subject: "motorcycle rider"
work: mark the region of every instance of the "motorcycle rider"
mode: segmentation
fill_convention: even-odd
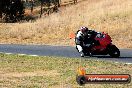
[[[97,32],[93,31],[95,30],[90,30],[86,27],[81,27],[77,32],[75,37],[76,49],[77,49],[80,54],[81,52],[81,57],[84,57],[86,55],[92,56],[92,52],[91,54],[90,49],[94,44],[95,40],[94,38]]]

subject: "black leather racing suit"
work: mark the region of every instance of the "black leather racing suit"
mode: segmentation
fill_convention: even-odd
[[[79,52],[83,52],[84,53],[88,51],[85,51],[91,48],[93,44],[96,40],[94,39],[97,33],[98,32],[96,32],[93,30],[88,30],[87,34],[85,36],[81,31],[77,31],[75,39],[76,47],[76,48],[78,51]],[[89,46],[86,46],[87,45]]]

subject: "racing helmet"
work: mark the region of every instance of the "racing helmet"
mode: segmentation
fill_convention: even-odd
[[[81,27],[80,30],[83,34],[88,32],[88,28],[86,27]]]

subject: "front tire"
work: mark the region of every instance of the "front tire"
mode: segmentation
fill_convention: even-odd
[[[114,58],[118,58],[120,56],[120,52],[118,48],[114,45],[110,45],[112,46],[109,46],[108,51],[109,49],[109,55]]]

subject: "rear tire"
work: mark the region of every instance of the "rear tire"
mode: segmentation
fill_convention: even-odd
[[[120,56],[120,52],[118,48],[114,45],[110,45],[112,46],[109,46],[108,51],[109,49],[109,55],[114,58],[118,58]]]

